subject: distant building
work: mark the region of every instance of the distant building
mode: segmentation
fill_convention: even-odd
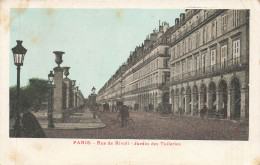
[[[159,25],[159,30],[155,30],[146,38],[141,46],[137,46],[135,50],[131,52],[129,57],[127,60],[117,71],[103,87],[102,87],[97,96],[97,102],[102,103],[109,103],[111,106],[116,104],[116,101],[123,100],[125,105],[128,105],[132,107],[136,104],[138,104],[140,109],[142,110],[150,108],[150,110],[154,110],[158,105],[164,101],[169,102],[169,90],[170,72],[169,65],[170,55],[168,51],[168,45],[169,39],[167,31],[169,27],[169,23],[164,22]]]

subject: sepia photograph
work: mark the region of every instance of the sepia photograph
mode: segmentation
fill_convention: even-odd
[[[11,9],[10,45],[14,45],[10,52],[10,137],[46,138],[83,138],[106,139],[167,139],[190,140],[248,140],[249,100],[249,26],[250,10],[216,9],[167,9],[163,10],[135,9],[67,9]]]

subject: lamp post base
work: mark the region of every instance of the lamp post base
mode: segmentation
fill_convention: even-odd
[[[48,124],[48,128],[55,128],[55,126],[52,122],[52,124]]]

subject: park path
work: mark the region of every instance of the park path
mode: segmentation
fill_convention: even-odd
[[[73,114],[63,122],[54,122],[55,128],[49,128],[47,127],[48,123],[47,117],[47,113],[45,110],[45,113],[41,111],[40,112],[32,113],[35,115],[43,129],[89,129],[104,128],[105,126],[105,125],[100,119],[97,115],[95,120],[94,118],[93,120],[93,115],[89,108],[85,107],[84,108],[82,112],[78,112]]]

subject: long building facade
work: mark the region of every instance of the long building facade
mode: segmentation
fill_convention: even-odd
[[[112,106],[116,100],[123,100],[126,105],[134,106],[134,104],[139,104],[142,111],[152,105],[154,111],[160,103],[167,102],[172,103],[172,112],[177,113],[182,113],[188,115],[198,115],[200,110],[205,106],[209,111],[220,112],[227,119],[247,118],[249,114],[248,108],[249,94],[249,10],[222,10],[216,9],[205,10],[187,9],[185,12],[180,14],[180,18],[175,18],[175,25],[171,27],[165,22],[160,25],[158,31],[154,30],[147,38],[141,46],[137,46],[128,59],[101,89],[98,94],[97,99],[98,103],[108,103]]]
[[[102,104],[107,103],[111,106],[116,105],[116,101],[123,100],[125,105],[133,107],[138,104],[139,109],[144,110],[148,109],[153,110],[157,108],[159,104],[162,104],[163,100],[169,100],[169,93],[170,71],[169,62],[170,58],[168,42],[167,43],[166,36],[169,35],[166,31],[170,28],[168,22],[164,22],[159,25],[159,30],[155,30],[146,38],[141,46],[137,46],[135,50],[131,52],[129,57],[126,62],[122,65],[103,87],[99,90],[97,97],[97,102]]]

